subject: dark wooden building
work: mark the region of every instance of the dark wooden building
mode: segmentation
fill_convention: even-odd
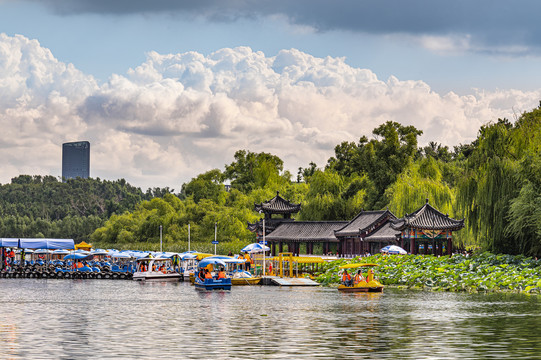
[[[425,204],[421,208],[410,214],[406,214],[403,218],[393,221],[392,228],[400,232],[400,246],[412,254],[427,254],[442,255],[444,254],[451,255],[453,247],[452,242],[452,232],[464,228],[464,219],[460,220],[453,219],[437,210],[430,205],[427,199]]]
[[[338,240],[335,235],[335,231],[343,227],[348,223],[345,221],[295,221],[291,222],[283,222],[270,234],[266,235],[266,239],[271,249],[272,256],[280,252],[284,252],[284,245],[287,245],[288,251],[293,253],[299,256],[301,244],[306,244],[306,254],[314,254],[314,244],[321,243],[324,254],[329,252],[331,248],[331,244],[337,244]]]
[[[395,215],[388,210],[382,210],[380,211],[362,211],[342,228],[336,231],[335,235],[339,243],[338,252],[340,256],[351,257],[367,254],[367,252],[373,254],[378,252],[384,246],[393,244],[394,245],[398,244],[400,233],[391,227],[391,222],[397,219]]]

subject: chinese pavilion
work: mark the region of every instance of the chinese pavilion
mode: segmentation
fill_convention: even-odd
[[[299,212],[301,208],[301,204],[295,204],[281,197],[277,191],[277,195],[273,198],[260,204],[254,204],[254,210],[264,214],[265,224],[265,235],[267,235],[278,227],[277,226],[284,222],[293,222],[292,214]],[[258,239],[261,239],[263,234],[263,221],[261,220],[255,223],[248,223],[248,229],[253,232],[255,232]]]
[[[430,205],[427,199],[425,204],[421,208],[410,214],[406,214],[403,218],[393,221],[391,225],[392,229],[400,231],[400,246],[412,254],[416,254],[420,253],[427,254],[431,253],[435,255],[452,254],[452,232],[464,228],[464,219],[460,220],[453,219],[437,210]]]

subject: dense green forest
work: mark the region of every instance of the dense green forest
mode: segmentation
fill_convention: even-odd
[[[150,189],[144,194],[140,188],[133,187],[123,179],[116,181],[103,181],[99,179],[72,179],[62,182],[52,176],[36,176],[22,175],[12,179],[10,184],[0,185],[0,237],[35,237],[72,238],[79,242],[84,240],[89,241],[90,235],[114,214],[121,214],[127,211],[133,211],[140,202],[168,193],[170,189]]]
[[[466,228],[455,234],[455,245],[494,252],[541,256],[541,107],[521,115],[514,123],[503,118],[482,127],[475,141],[450,148],[433,142],[424,147],[417,146],[422,130],[388,121],[374,129],[372,138],[363,135],[358,142],[344,142],[336,146],[334,156],[321,166],[312,162],[294,174],[284,168],[282,159],[272,154],[240,150],[235,153],[233,161],[222,169],[212,169],[183,184],[179,193],[166,189],[149,190],[145,193],[121,181],[117,182],[79,179],[62,183],[50,177],[41,178],[22,176],[1,187],[2,236],[54,236],[86,239],[91,232],[90,241],[105,246],[151,248],[159,242],[159,225],[163,226],[163,239],[167,247],[186,251],[189,225],[192,241],[207,249],[214,238],[214,224],[218,223],[218,236],[222,246],[235,250],[254,240],[254,234],[247,230],[246,223],[256,221],[262,216],[253,210],[254,204],[273,198],[278,190],[284,198],[303,204],[297,220],[351,220],[361,209],[372,210],[388,208],[399,217],[416,210],[428,199],[432,205],[453,218],[466,218]],[[230,182],[229,192],[223,184]]]

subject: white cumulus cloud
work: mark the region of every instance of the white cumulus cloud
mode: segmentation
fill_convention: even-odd
[[[318,58],[294,49],[281,51],[272,57],[245,47],[221,49],[207,56],[194,52],[175,54],[148,53],[144,63],[122,75],[113,73],[106,83],[98,84],[93,78],[58,60],[36,41],[20,36],[11,37],[0,34],[0,121],[3,131],[0,139],[2,172],[0,182],[5,183],[18,174],[61,174],[61,144],[66,141],[87,140],[91,142],[91,176],[109,179],[123,178],[142,188],[169,186],[178,190],[181,184],[200,173],[231,162],[235,151],[241,149],[270,152],[284,159],[286,168],[295,173],[297,168],[313,161],[322,167],[333,152],[334,146],[343,141],[355,141],[389,119],[424,130],[421,142],[436,141],[450,146],[472,141],[481,125],[502,117],[511,118],[538,105],[541,91],[502,90],[491,92],[476,89],[464,97],[454,93],[438,94],[422,81],[405,81],[392,77],[382,82],[371,70],[350,67],[344,58]]]

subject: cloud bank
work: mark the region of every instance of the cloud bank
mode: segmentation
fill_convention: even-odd
[[[437,94],[423,81],[402,81],[394,77],[381,81],[371,70],[350,67],[343,58],[318,58],[294,49],[281,51],[272,57],[245,47],[221,49],[207,56],[194,52],[175,54],[148,53],[146,61],[123,75],[113,74],[106,83],[98,84],[95,79],[58,60],[36,41],[20,36],[11,37],[0,34],[0,124],[3,131],[0,140],[1,184],[20,174],[61,175],[61,144],[66,141],[87,140],[91,142],[91,176],[109,179],[123,178],[142,188],[170,186],[175,189],[198,174],[231,162],[235,151],[241,149],[270,152],[284,159],[286,168],[295,173],[297,168],[314,161],[322,167],[333,152],[334,146],[343,141],[355,141],[389,119],[424,130],[421,142],[437,141],[450,146],[472,141],[481,125],[502,117],[514,119],[514,115],[535,108],[541,98],[541,91],[502,90],[494,92],[478,91],[466,96],[451,93]]]
[[[215,22],[233,22],[239,19],[256,19],[264,17],[276,17],[285,18],[291,24],[309,28],[320,32],[334,30],[379,35],[396,35],[414,37],[419,44],[426,45],[428,49],[442,52],[442,46],[438,44],[433,48],[435,38],[443,42],[444,50],[452,52],[465,52],[517,56],[533,54],[539,55],[541,48],[541,29],[538,25],[538,15],[541,11],[541,2],[534,0],[518,0],[511,2],[507,0],[456,0],[452,1],[442,0],[336,0],[332,1],[324,0],[234,0],[230,1],[214,0],[182,1],[160,0],[38,0],[26,0],[46,5],[54,12],[62,15],[87,14],[113,15],[154,14],[165,14],[185,19],[202,18]],[[446,48],[450,45],[454,46],[450,49]]]

